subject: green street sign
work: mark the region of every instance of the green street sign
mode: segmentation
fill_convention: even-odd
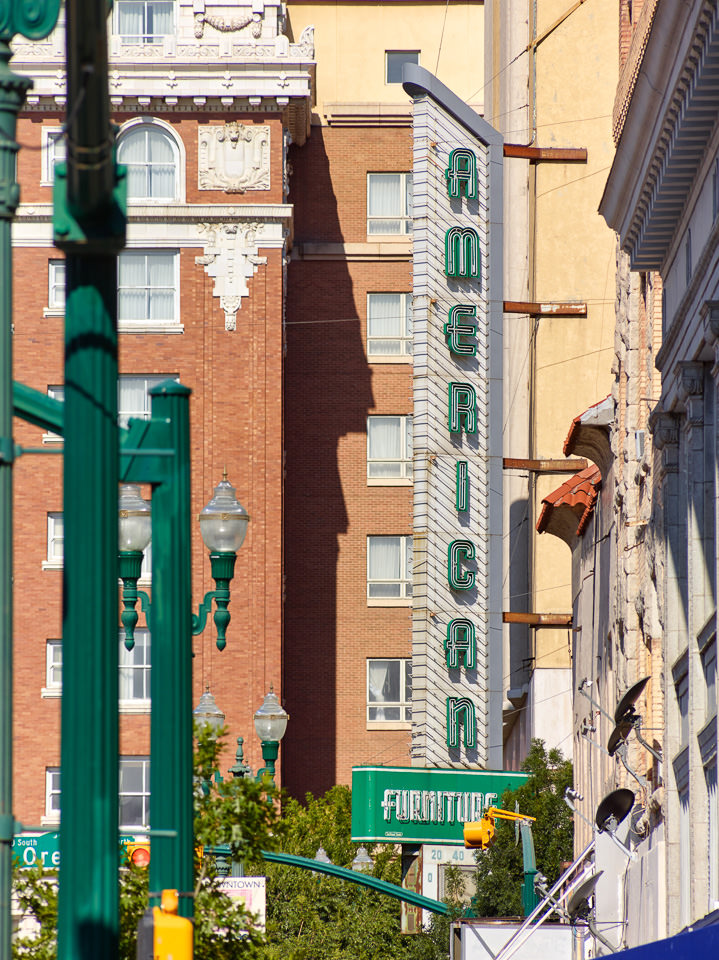
[[[40,834],[27,832],[15,835],[12,846],[12,856],[14,864],[21,868],[31,868],[40,864],[47,869],[58,869],[60,865],[59,832],[49,832]],[[119,847],[123,849],[130,843],[136,842],[136,837],[129,835],[123,835],[118,838]]]
[[[454,769],[359,766],[352,769],[352,841],[364,841],[410,843],[463,844],[463,823],[479,820],[489,806],[500,805],[503,792],[508,789],[516,789],[526,781],[528,774],[510,771],[460,770]]]

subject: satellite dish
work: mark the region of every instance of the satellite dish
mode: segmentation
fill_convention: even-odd
[[[595,816],[595,821],[599,831],[613,833],[616,828],[625,818],[633,807],[635,798],[634,792],[626,788],[620,788],[607,795],[600,803]],[[614,820],[614,828],[610,829],[611,820]]]
[[[609,738],[607,750],[610,756],[614,756],[616,752],[626,741],[634,726],[631,720],[624,719],[617,724]]]
[[[615,724],[619,725],[624,720],[629,716],[633,714],[633,709],[634,705],[641,695],[651,677],[647,676],[633,685],[624,695],[617,706],[614,717]]]
[[[581,883],[572,894],[567,904],[567,912],[571,923],[577,920],[585,920],[589,917],[590,910],[588,900],[593,895],[596,886],[600,878],[603,874],[603,871],[599,871]]]

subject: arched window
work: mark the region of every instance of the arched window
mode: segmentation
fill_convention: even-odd
[[[178,198],[178,152],[175,143],[169,134],[159,126],[149,123],[139,123],[120,135],[118,146],[118,162],[128,167],[128,198],[133,199],[154,199],[173,200]]]

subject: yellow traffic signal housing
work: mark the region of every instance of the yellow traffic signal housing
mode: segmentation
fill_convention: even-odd
[[[162,890],[161,906],[148,909],[140,920],[138,926],[137,960],[193,960],[193,924],[188,918],[177,917],[178,897],[178,890]]]
[[[495,832],[495,826],[494,821],[485,815],[480,821],[465,823],[463,832],[465,848],[472,848],[487,849],[493,841]]]

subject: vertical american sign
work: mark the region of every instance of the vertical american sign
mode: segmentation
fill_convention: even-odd
[[[503,149],[500,135],[425,69],[409,64],[404,73],[404,88],[414,99],[413,195],[414,242],[413,317],[414,341],[414,539],[412,710],[414,765],[502,768],[502,625],[501,610],[503,555],[502,520],[502,255]]]

